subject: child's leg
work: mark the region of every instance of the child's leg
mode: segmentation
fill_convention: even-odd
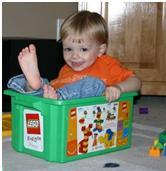
[[[67,85],[63,86],[63,87],[56,90],[57,93],[59,97],[59,99],[65,99],[63,100],[74,99],[85,98],[89,97],[102,96],[105,90],[105,85],[103,81],[95,77],[88,76],[84,78],[82,78],[82,79]]]
[[[27,91],[27,81],[24,74],[20,74],[20,75],[15,76],[9,79],[9,82],[8,80],[7,86],[8,88],[16,91],[23,94],[27,94],[37,96],[43,96],[44,91],[43,90],[43,86],[39,89],[36,90],[32,89],[34,90],[30,89],[32,90],[28,89]],[[48,80],[44,78],[40,78],[42,83],[42,85],[47,84],[49,84],[49,81]]]
[[[44,97],[49,98],[65,100],[70,99],[74,99],[90,97],[99,96],[103,95],[103,94],[105,90],[105,85],[103,81],[97,78],[93,77],[86,77],[82,79],[67,85],[63,86],[63,87],[56,90],[56,91],[49,85],[44,85],[43,90],[44,88]]]
[[[39,72],[37,59],[36,50],[35,46],[31,44],[31,45],[28,46],[30,47],[26,47],[19,53],[18,58],[19,63],[23,73],[24,73],[25,76],[27,80],[27,85],[31,87],[29,88],[36,90],[42,87],[41,86],[40,74]]]

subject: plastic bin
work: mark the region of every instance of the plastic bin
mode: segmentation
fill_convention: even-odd
[[[118,101],[110,103],[106,101],[104,96],[98,97],[88,98],[73,100],[57,100],[21,94],[11,90],[5,90],[4,94],[11,96],[12,108],[12,145],[15,150],[20,152],[29,154],[49,161],[62,162],[66,162],[79,159],[124,149],[131,147],[132,120],[133,104],[133,97],[137,95],[137,92],[123,93]]]

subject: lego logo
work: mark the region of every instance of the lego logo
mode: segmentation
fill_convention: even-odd
[[[26,121],[27,133],[30,134],[40,134],[40,115],[37,113],[26,113]]]
[[[39,121],[37,120],[28,120],[27,125],[28,128],[38,128],[39,126]]]

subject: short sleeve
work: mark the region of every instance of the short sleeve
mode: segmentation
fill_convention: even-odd
[[[129,68],[126,68],[123,66],[122,65],[117,59],[113,58],[112,59],[112,60],[107,67],[107,72],[109,73],[108,84],[109,85],[115,84],[125,80],[130,77],[135,75],[133,71],[128,69]]]

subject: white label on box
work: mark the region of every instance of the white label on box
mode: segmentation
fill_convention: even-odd
[[[117,132],[118,114],[119,103],[117,102],[113,102],[115,103],[110,103],[95,105],[77,107],[77,112],[76,110],[77,116],[77,141],[79,145],[78,146],[78,154],[88,153],[105,149],[110,148],[116,147]]]
[[[43,143],[43,115],[42,117],[41,112],[33,110],[28,109],[24,109],[24,113],[23,111],[24,117],[24,146],[25,148],[41,152],[43,152]]]

